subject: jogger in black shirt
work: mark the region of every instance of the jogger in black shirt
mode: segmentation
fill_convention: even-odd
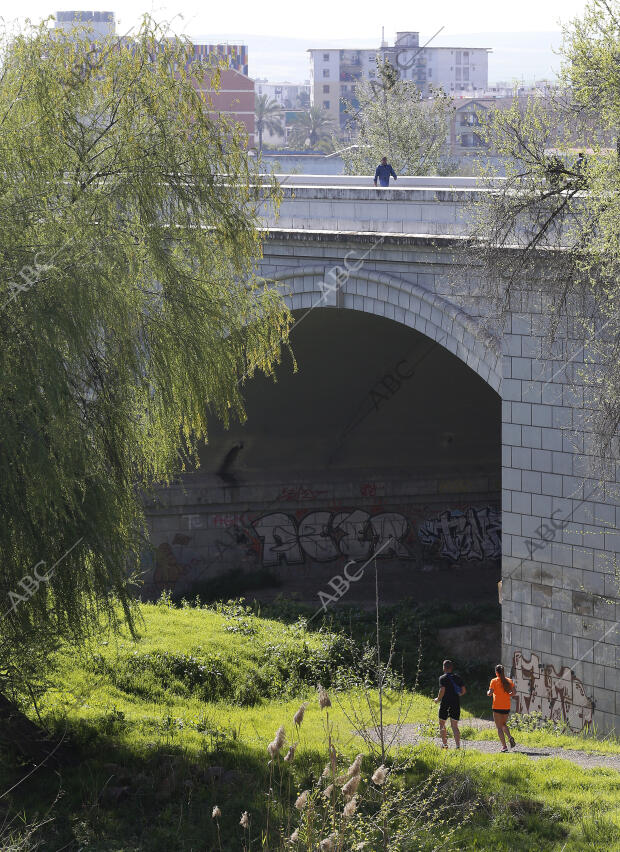
[[[443,674],[439,679],[439,689],[438,696],[434,699],[435,703],[440,703],[439,714],[440,735],[442,740],[443,748],[448,748],[446,722],[449,715],[456,748],[460,748],[460,734],[458,724],[460,717],[460,697],[466,693],[466,689],[462,680],[459,675],[453,673],[453,662],[446,659],[443,663]]]

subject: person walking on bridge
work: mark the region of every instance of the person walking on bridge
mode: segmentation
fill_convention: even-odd
[[[387,157],[384,156],[381,160],[381,163],[377,166],[374,179],[374,185],[377,186],[378,179],[381,187],[389,187],[390,177],[393,177],[396,181],[397,176],[392,166],[387,161]]]
[[[439,679],[439,689],[438,696],[434,699],[435,703],[440,703],[439,712],[439,718],[440,734],[443,748],[448,748],[446,725],[447,719],[449,715],[456,748],[460,748],[460,733],[458,724],[460,717],[460,697],[465,694],[466,688],[460,676],[453,673],[453,663],[449,660],[443,660],[443,674]]]
[[[505,675],[503,666],[499,663],[495,668],[496,676],[490,683],[489,689],[487,695],[492,698],[492,704],[493,716],[502,747],[501,751],[504,753],[508,751],[506,743],[507,736],[511,749],[515,747],[516,743],[509,730],[507,724],[508,716],[511,709],[511,698],[515,691],[514,682]]]

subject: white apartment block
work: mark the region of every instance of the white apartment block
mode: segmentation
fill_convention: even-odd
[[[337,125],[345,123],[348,117],[346,110],[347,104],[356,107],[355,89],[358,82],[376,79],[377,70],[376,59],[387,59],[398,72],[400,79],[413,81],[425,95],[435,88],[441,88],[448,94],[456,96],[488,90],[488,48],[420,46],[418,32],[398,32],[394,45],[384,44],[376,49],[312,49],[308,51],[310,55],[310,81],[311,103],[325,109]]]
[[[284,109],[301,109],[306,108],[310,100],[310,86],[309,82],[302,84],[286,82],[271,82],[266,79],[259,78],[255,80],[255,89],[256,95],[266,95],[269,100],[274,100]]]

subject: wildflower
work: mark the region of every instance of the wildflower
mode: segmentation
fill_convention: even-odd
[[[282,748],[285,742],[285,730],[284,726],[280,726],[276,733],[274,740],[278,751]]]
[[[293,718],[294,724],[299,727],[302,724],[306,708],[307,708],[307,702],[303,702],[299,709],[295,714]]]
[[[356,810],[357,800],[356,796],[353,796],[349,802],[345,806],[343,810],[343,818],[349,818],[353,816]]]
[[[240,820],[240,824],[244,829],[249,828],[249,823],[250,823],[248,811],[244,811],[242,815]]]
[[[334,849],[334,844],[337,838],[337,834],[334,832],[326,838],[320,842],[319,847],[322,852],[332,852]]]
[[[331,706],[331,702],[327,693],[323,686],[320,683],[318,687],[319,697],[318,695],[320,709],[328,708]]]
[[[289,838],[290,842],[295,843],[299,840],[299,830],[297,829],[296,828]]]
[[[361,780],[361,775],[353,775],[350,779],[342,788],[343,795],[348,798],[353,797],[356,792],[358,787]]]
[[[336,777],[336,783],[339,785],[343,785],[347,780],[348,775],[341,775]]]
[[[334,786],[335,785],[331,784],[327,787],[326,787],[322,794],[326,799],[329,799],[334,789]]]
[[[385,767],[383,764],[377,768],[372,776],[372,780],[376,785],[381,786],[384,782],[386,778],[387,772]]]
[[[353,763],[349,767],[347,773],[348,778],[349,777],[361,774],[360,773],[363,754],[358,754]]]
[[[297,743],[293,743],[289,748],[284,758],[284,762],[292,762],[294,758],[295,751]]]
[[[331,765],[327,764],[324,769],[322,773],[322,777],[324,778],[329,777],[332,773]]]
[[[269,743],[267,748],[269,755],[273,758],[277,755],[283,746],[285,741],[285,730],[282,725],[277,731],[274,740],[270,743]]]
[[[304,790],[299,796],[295,802],[295,806],[298,810],[302,810],[307,804],[309,794],[309,790]]]
[[[212,812],[212,818],[214,819],[218,819],[223,815],[220,809],[217,805],[213,807]]]

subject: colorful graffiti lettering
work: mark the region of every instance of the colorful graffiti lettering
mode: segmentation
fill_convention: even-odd
[[[520,713],[541,713],[545,719],[564,720],[574,732],[578,732],[591,725],[593,717],[593,705],[586,695],[583,684],[570,668],[565,667],[558,673],[553,665],[540,666],[539,657],[534,653],[528,658],[518,650],[514,654],[513,663],[514,681],[516,689],[516,711]]]
[[[403,515],[395,512],[383,512],[373,516],[361,509],[333,512],[323,510],[311,512],[299,520],[290,515],[280,512],[265,515],[253,522],[253,528],[263,543],[261,559],[264,566],[276,565],[283,561],[289,564],[300,564],[308,557],[317,562],[329,562],[343,556],[355,560],[368,558],[373,551],[380,548],[381,544],[391,540],[379,558],[412,558],[404,543],[410,528],[409,520]]]
[[[461,558],[480,560],[488,558],[499,558],[501,554],[501,515],[498,510],[487,506],[483,508],[468,508],[465,512],[455,511],[444,511],[438,516],[424,522],[419,528],[418,535],[423,544],[434,546],[438,544],[440,555],[455,560]]]

